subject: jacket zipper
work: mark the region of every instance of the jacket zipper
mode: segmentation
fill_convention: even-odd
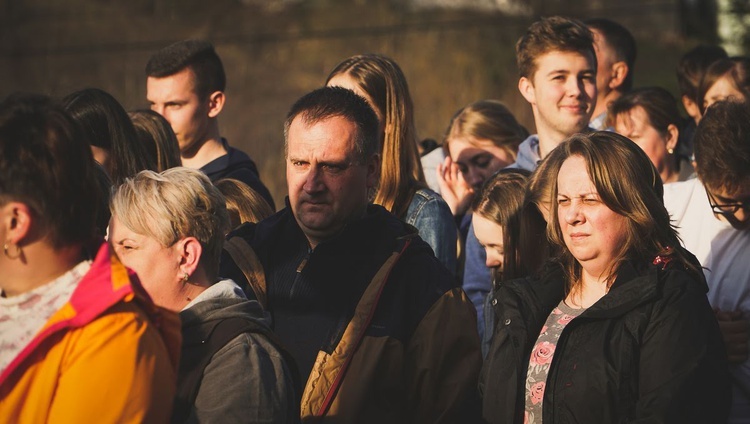
[[[301,274],[302,271],[305,267],[312,252],[312,251],[308,246],[306,254],[299,264],[296,270],[296,274],[295,279],[292,286],[290,290],[289,298],[293,300],[296,290],[295,290],[302,277]]]

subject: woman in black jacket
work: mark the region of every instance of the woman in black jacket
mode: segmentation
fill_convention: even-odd
[[[725,354],[716,320],[706,298],[707,287],[696,258],[682,248],[662,203],[662,180],[646,155],[629,139],[606,131],[571,137],[551,153],[558,165],[556,182],[551,188],[552,209],[547,234],[562,253],[535,277],[503,283],[491,296],[498,322],[480,380],[484,421],[494,423],[614,423],[636,421],[680,423],[725,423],[730,398]]]

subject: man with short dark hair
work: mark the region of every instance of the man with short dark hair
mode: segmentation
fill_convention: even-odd
[[[634,68],[637,52],[636,42],[633,36],[625,27],[614,21],[603,18],[594,18],[584,22],[592,32],[597,60],[597,71],[596,75],[597,95],[596,107],[592,115],[593,117],[589,125],[592,129],[601,130],[606,128],[608,105],[632,88]]]
[[[696,255],[702,266],[709,286],[708,298],[717,315],[727,349],[733,384],[733,402],[729,423],[745,423],[750,415],[750,361],[748,357],[748,321],[750,317],[750,104],[720,101],[709,108],[699,124],[694,138],[697,179],[665,185],[664,202],[671,215],[686,248]]]
[[[475,393],[481,361],[475,314],[465,294],[414,229],[367,199],[378,183],[380,166],[378,118],[365,99],[341,87],[326,87],[313,91],[296,102],[285,122],[286,170],[289,197],[285,209],[257,224],[246,224],[228,236],[220,274],[245,285],[247,293],[262,302],[273,317],[274,329],[297,362],[303,381],[307,381],[301,401],[301,415],[304,422],[320,417],[320,422],[468,422],[479,413]]]
[[[201,40],[185,40],[167,46],[152,56],[146,65],[147,83],[147,96],[151,109],[159,113],[170,123],[178,141],[183,166],[200,169],[213,181],[223,178],[232,178],[242,181],[258,192],[274,208],[273,200],[268,190],[259,179],[257,167],[247,154],[231,146],[220,136],[218,118],[224,106],[226,79],[223,66],[211,43]]]

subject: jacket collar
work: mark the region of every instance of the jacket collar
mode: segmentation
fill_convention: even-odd
[[[639,266],[637,261],[626,261],[620,267],[618,275],[609,292],[581,315],[581,317],[598,318],[609,318],[619,316],[644,303],[648,302],[659,294],[658,277],[659,268],[651,264]],[[509,289],[517,294],[523,303],[533,308],[532,313],[546,318],[565,296],[565,283],[563,269],[558,263],[550,262],[543,268],[538,278],[517,280],[509,283]]]
[[[95,319],[111,307],[122,300],[130,300],[137,297],[150,301],[134,274],[123,266],[105,242],[100,242],[97,254],[89,270],[80,282],[67,303],[51,317],[41,330],[8,366],[0,376],[0,386],[6,380],[9,375],[47,339],[52,335],[67,328],[82,327]]]
[[[620,266],[617,277],[608,293],[581,315],[592,318],[610,318],[622,315],[642,304],[652,301],[658,294],[658,267],[650,264],[640,266],[634,261],[627,261]]]

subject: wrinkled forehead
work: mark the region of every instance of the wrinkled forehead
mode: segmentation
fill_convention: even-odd
[[[355,143],[357,132],[357,127],[353,122],[341,116],[334,116],[315,119],[302,113],[293,119],[288,130],[287,151],[288,155],[305,153],[309,154],[313,153],[324,156],[353,156],[356,148]]]

